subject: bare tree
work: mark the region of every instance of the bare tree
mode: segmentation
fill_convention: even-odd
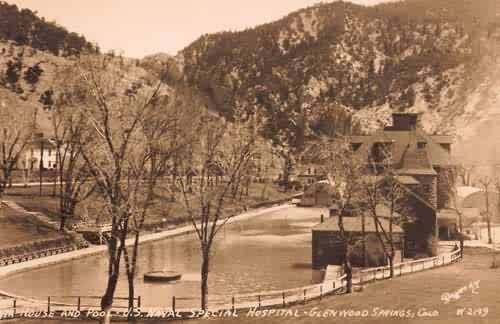
[[[255,143],[256,137],[255,124],[236,122],[232,124],[209,115],[204,115],[197,121],[198,137],[195,150],[199,169],[197,179],[198,183],[193,186],[193,194],[189,191],[190,186],[183,177],[178,178],[183,198],[183,205],[195,230],[200,246],[202,262],[201,269],[201,308],[206,310],[208,306],[208,282],[210,267],[210,259],[214,241],[218,233],[233,215],[224,215],[222,211],[231,198],[230,192],[233,185],[240,182],[247,173],[246,171],[256,153]],[[218,165],[223,172],[223,178],[217,185],[210,184],[211,172],[212,165]],[[184,174],[191,169],[191,165],[184,163],[182,168]]]
[[[87,127],[85,116],[76,108],[66,104],[65,99],[64,86],[59,87],[61,88],[56,87],[56,92],[60,89],[58,101],[51,107],[52,111],[52,122],[53,132],[56,144],[56,169],[57,173],[54,182],[59,181],[59,198],[60,224],[60,230],[64,231],[67,220],[74,217],[77,205],[89,197],[94,192],[95,186],[89,177],[88,165],[84,160],[82,154],[82,149],[91,139],[92,134]],[[62,70],[59,76],[66,76],[59,79],[64,84],[69,76],[65,74],[66,70]]]
[[[442,179],[446,184],[446,186],[449,190],[449,194],[450,196],[448,208],[452,210],[457,214],[458,218],[459,244],[460,244],[461,256],[463,259],[464,237],[464,223],[464,215],[462,207],[460,205],[459,199],[456,182],[457,177],[461,171],[460,172],[460,168],[453,168],[444,173]]]
[[[394,260],[396,253],[396,240],[393,226],[400,223],[400,214],[405,211],[403,206],[407,195],[407,191],[397,179],[394,174],[388,165],[389,169],[385,169],[384,173],[377,176],[368,177],[373,181],[366,181],[364,186],[366,195],[366,205],[375,227],[375,234],[383,249],[386,259],[389,262],[390,274],[391,279],[394,275]],[[385,227],[381,220],[382,216],[378,213],[382,205],[389,209],[388,225]]]
[[[0,201],[4,193],[12,178],[12,174],[14,170],[20,162],[31,140],[36,127],[36,118],[37,114],[36,110],[26,107],[22,107],[25,109],[19,109],[14,102],[7,102],[3,100],[0,103]],[[2,210],[0,202],[0,211]]]
[[[362,192],[362,180],[366,169],[364,164],[353,150],[347,137],[341,137],[334,139],[323,139],[318,151],[323,153],[318,156],[320,164],[325,166],[324,173],[328,175],[329,181],[339,198],[338,202],[339,206],[338,217],[339,236],[344,250],[342,254],[344,271],[346,275],[347,283],[346,293],[352,293],[352,261],[353,247],[359,239],[354,233],[346,232],[344,225],[344,215],[361,211],[360,204],[360,195]],[[363,232],[362,239],[363,249],[365,252],[365,236]],[[364,228],[364,217],[361,224]]]
[[[181,127],[187,125],[195,119],[197,112],[184,104],[176,94],[172,93],[169,97],[162,98],[161,103],[155,106],[156,109],[148,110],[140,122],[141,138],[136,138],[145,145],[135,147],[134,152],[128,160],[129,170],[126,181],[129,188],[134,191],[130,196],[130,218],[129,231],[133,234],[134,241],[131,248],[125,247],[123,251],[128,283],[129,296],[129,309],[134,308],[135,292],[135,276],[137,272],[137,261],[139,249],[139,242],[140,234],[143,229],[147,216],[155,200],[155,191],[159,186],[161,181],[166,179],[169,168],[169,163],[192,142],[193,137],[191,128]],[[135,313],[129,312],[129,318]]]
[[[134,66],[123,59],[106,56],[92,56],[82,55],[70,69],[73,78],[65,84],[65,101],[78,110],[84,118],[85,125],[92,133],[88,141],[81,146],[81,154],[105,207],[104,212],[110,217],[111,230],[108,242],[108,279],[106,289],[101,300],[101,307],[105,314],[104,322],[109,323],[116,288],[120,272],[120,264],[126,248],[126,240],[133,225],[131,221],[141,222],[149,203],[155,182],[149,182],[144,192],[144,179],[161,169],[155,165],[161,159],[166,159],[163,149],[163,142],[159,137],[164,136],[164,129],[159,130],[151,129],[152,122],[157,118],[161,120],[164,100],[168,100],[168,94],[163,90],[162,81],[149,80],[146,76],[133,77],[138,71],[134,70]],[[131,258],[133,264],[137,258],[137,248]],[[129,273],[135,273],[135,268],[129,267]],[[136,230],[135,236],[137,241],[138,235]]]
[[[478,181],[485,194],[485,210],[484,214],[486,219],[488,235],[488,244],[492,244],[491,225],[490,205],[489,198],[490,187],[493,183],[492,179],[490,177],[484,176],[486,177],[483,177]]]

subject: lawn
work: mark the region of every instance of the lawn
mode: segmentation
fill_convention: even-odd
[[[33,241],[63,237],[60,233],[42,225],[35,217],[21,213],[2,205],[2,211],[3,215],[0,219],[0,248],[4,248]]]
[[[58,186],[56,191],[53,185],[42,186],[42,196],[38,186],[32,187],[14,187],[7,190],[5,198],[14,201],[29,211],[40,212],[55,220],[60,220],[59,207],[59,201],[57,196]],[[271,201],[276,201],[288,198],[297,192],[292,191],[284,192],[279,189],[276,185],[272,184],[253,183],[250,187],[248,196],[243,195],[241,201],[239,198],[229,201],[226,205],[223,211],[224,215],[231,215],[240,213],[247,208],[251,208],[261,203]],[[171,194],[161,188],[156,191],[156,199],[147,218],[146,223],[152,224],[176,225],[187,222],[187,216],[182,204],[182,197],[180,193],[177,194],[176,201],[171,201]],[[95,195],[88,199],[87,203],[77,206],[75,221],[83,220],[100,223],[106,223],[107,219],[102,212],[103,206],[100,198]],[[196,204],[196,196],[192,195],[191,200]]]

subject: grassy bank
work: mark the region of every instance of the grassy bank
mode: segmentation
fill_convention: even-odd
[[[48,228],[33,216],[21,213],[5,206],[2,206],[2,217],[0,217],[0,248],[5,248],[23,243],[45,239],[54,239],[62,237],[60,232]]]
[[[160,188],[155,192],[156,198],[151,208],[145,223],[144,230],[149,232],[186,224],[190,221],[184,210],[180,193],[176,194],[174,200],[169,190]],[[4,199],[13,201],[27,210],[33,212],[39,212],[44,214],[55,221],[60,221],[58,189],[54,190],[54,185],[42,186],[41,196],[39,187],[14,187],[8,189]],[[250,208],[259,207],[267,202],[278,201],[290,198],[295,192],[283,192],[274,184],[253,183],[249,188],[248,194],[239,195],[233,199],[229,198],[223,211],[225,216],[238,214]],[[36,218],[28,215],[13,215],[7,219],[14,231],[6,231],[5,235],[0,235],[0,249],[3,244],[19,244],[47,237],[59,235],[56,231],[50,230],[39,224],[35,226]],[[74,219],[69,220],[68,224],[74,224],[83,221],[94,223],[107,223],[110,219],[103,213],[104,207],[100,197],[94,195],[85,203],[78,206]],[[190,198],[195,206],[197,202],[197,196],[193,195]],[[5,231],[0,227],[0,234]],[[27,219],[31,219],[31,224]]]

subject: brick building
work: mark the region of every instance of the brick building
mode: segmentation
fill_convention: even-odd
[[[410,214],[415,221],[405,226],[405,255],[410,257],[423,254],[435,255],[437,251],[437,244],[440,222],[440,210],[446,210],[450,201],[450,186],[454,185],[453,174],[454,167],[451,157],[451,148],[452,140],[451,136],[435,135],[429,135],[420,128],[418,123],[419,115],[414,113],[393,113],[393,124],[369,136],[352,136],[351,145],[367,164],[367,174],[378,174],[377,167],[388,154],[390,161],[399,181],[410,195],[405,207],[405,213]],[[449,210],[443,216],[442,226],[448,226],[449,220]]]

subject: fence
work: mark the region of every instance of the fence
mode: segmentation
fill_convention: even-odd
[[[220,310],[230,309],[231,310],[239,310],[255,308],[284,307],[300,303],[305,303],[311,300],[320,299],[326,296],[338,293],[347,285],[345,281],[346,275],[318,284],[302,287],[283,290],[267,291],[255,293],[235,295],[230,297],[226,296],[212,297],[209,301],[209,309]]]
[[[19,317],[30,318],[61,317],[70,317],[74,318],[87,317],[97,317],[101,315],[100,296],[48,296],[45,302],[28,298],[12,299],[6,299],[0,300],[0,319],[19,318]],[[118,314],[123,314],[126,316],[129,310],[128,302],[128,298],[124,297],[114,297],[113,313]],[[141,296],[134,298],[132,311],[141,308]]]
[[[461,250],[456,250],[449,253],[447,253],[434,257],[410,261],[394,264],[393,268],[394,272],[394,277],[400,276],[407,274],[418,272],[442,266],[454,263],[456,261],[461,257]],[[384,267],[372,268],[360,271],[357,276],[353,277],[353,284],[361,284],[377,280],[381,280],[390,278],[390,269],[389,265]]]
[[[0,266],[5,266],[30,260],[62,253],[68,252],[86,247],[88,246],[77,242],[73,242],[70,238],[62,238],[64,239],[46,240],[33,242],[21,245],[3,249],[0,249]]]
[[[230,296],[209,296],[208,309],[213,312],[220,311],[232,311],[269,308],[279,308],[306,303],[312,300],[320,300],[326,296],[342,293],[346,285],[346,274],[333,280],[324,281],[319,284],[291,289],[268,291]],[[0,319],[10,317],[2,317],[1,314],[6,310],[16,317],[29,317],[37,311],[41,311],[57,315],[66,312],[77,313],[79,317],[84,312],[92,314],[99,314],[100,306],[96,303],[89,303],[88,300],[101,300],[96,296],[52,296],[47,298],[47,302],[31,300],[24,298],[19,302],[15,299],[0,301]],[[440,256],[394,264],[394,277],[423,271],[451,264],[460,259],[461,251],[457,250]],[[192,315],[193,305],[199,298],[180,298],[172,297],[170,304],[154,308],[157,314],[164,312],[172,312],[176,314],[183,314]],[[359,285],[378,280],[383,280],[390,277],[390,266],[363,270],[353,275],[353,285]],[[123,297],[116,297],[112,312],[119,317],[128,315],[128,299]],[[134,299],[134,306],[141,316],[149,316],[141,306],[141,296]],[[181,305],[189,300],[189,305]]]

